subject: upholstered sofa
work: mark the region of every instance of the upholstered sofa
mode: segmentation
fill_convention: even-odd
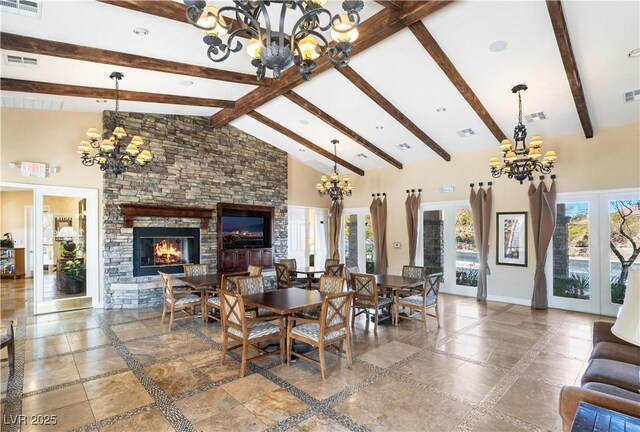
[[[560,394],[559,408],[563,423],[563,431],[569,431],[579,403],[583,401],[599,406],[636,417],[640,417],[640,347],[628,343],[612,334],[611,329],[613,322],[594,322],[593,337],[593,348],[588,366],[581,380],[581,387],[567,386],[563,387]]]

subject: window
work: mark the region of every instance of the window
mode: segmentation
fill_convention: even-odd
[[[352,214],[344,216],[344,261],[346,267],[358,266],[358,215]]]
[[[640,268],[637,258],[640,253],[640,200],[634,199],[627,200],[608,200],[609,228],[609,269],[611,302],[615,304],[622,304],[624,299],[627,284],[629,267]]]
[[[557,219],[552,241],[553,247],[553,296],[587,300],[590,299],[590,255],[589,248],[590,244],[589,221],[589,202],[568,202],[557,204]]]
[[[428,210],[423,212],[423,228],[422,232],[423,248],[423,259],[425,270],[427,274],[443,272],[444,266],[444,222],[441,210]]]

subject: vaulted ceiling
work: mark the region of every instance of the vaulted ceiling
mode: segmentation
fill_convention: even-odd
[[[530,133],[548,138],[582,132],[588,139],[600,129],[635,122],[640,120],[640,102],[625,102],[624,93],[640,88],[640,58],[627,56],[640,42],[640,3],[607,1],[385,2],[366,1],[360,32],[349,67],[337,70],[322,63],[309,82],[303,82],[292,68],[279,80],[256,81],[249,57],[240,51],[221,64],[209,61],[200,31],[185,22],[182,2],[115,1],[44,1],[37,18],[2,11],[2,106],[54,107],[67,111],[100,111],[113,108],[113,83],[108,75],[115,70],[123,72],[121,109],[125,111],[210,116],[214,128],[228,123],[288,152],[293,157],[324,171],[331,162],[331,139],[340,139],[338,164],[355,173],[434,158],[454,161],[457,154],[497,146],[498,139],[511,136],[517,120],[517,98],[509,91],[514,84],[526,83],[530,89],[523,94],[524,114],[544,112],[547,119],[526,124]],[[38,67],[8,64],[6,55],[37,57]],[[337,14],[341,9],[339,1],[329,1],[325,7]],[[147,36],[135,35],[134,28],[147,28]],[[209,2],[219,7],[232,2]],[[458,132],[471,128],[471,135]]]

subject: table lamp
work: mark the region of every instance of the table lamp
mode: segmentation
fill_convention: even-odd
[[[640,347],[640,270],[636,269],[630,269],[624,301],[618,312],[617,320],[611,330],[614,335],[623,340]]]
[[[78,233],[73,227],[69,226],[65,226],[60,229],[55,237],[63,239],[63,256],[66,258],[70,258],[75,257],[75,253],[76,245],[73,241],[73,239],[78,237]]]

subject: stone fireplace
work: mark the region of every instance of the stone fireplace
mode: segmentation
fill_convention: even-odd
[[[142,276],[157,275],[159,271],[172,274],[183,273],[183,264],[200,264],[200,230],[195,228],[151,227],[145,228],[133,228],[133,277]]]

